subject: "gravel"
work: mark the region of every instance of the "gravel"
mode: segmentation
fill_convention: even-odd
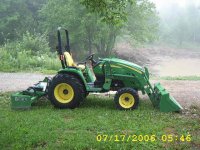
[[[1,71],[0,76],[0,92],[1,92],[18,91],[27,89],[28,87],[33,85],[34,84],[38,83],[38,81],[42,81],[46,76],[50,76],[48,75],[39,74],[33,73],[2,73]]]
[[[189,108],[191,105],[198,106],[196,105],[200,106],[200,81],[196,81],[178,80],[160,80],[158,81],[152,80],[151,83],[160,82],[170,93],[184,108]],[[47,75],[35,73],[0,73],[0,92],[20,91],[26,89],[39,81],[43,80],[45,77],[50,76],[52,77],[54,75]],[[146,96],[141,96],[144,97]]]

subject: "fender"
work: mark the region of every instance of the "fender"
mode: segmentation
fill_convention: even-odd
[[[66,74],[70,74],[75,76],[82,82],[86,89],[87,91],[88,88],[87,83],[85,79],[81,70],[75,67],[66,67],[68,68],[60,69],[58,72],[58,74],[62,74],[60,73]]]

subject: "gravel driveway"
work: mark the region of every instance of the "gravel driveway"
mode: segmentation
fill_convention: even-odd
[[[2,73],[1,71],[0,76],[0,92],[14,91],[18,91],[26,89],[30,86],[31,86],[39,81],[43,80],[46,76],[50,76],[48,75],[32,73]]]
[[[200,81],[191,81],[171,80],[164,80],[154,81],[153,79],[152,83],[159,82],[169,91],[171,95],[173,95],[178,102],[184,107],[188,107],[192,105],[199,105],[200,107]],[[17,91],[23,90],[30,86],[31,86],[39,81],[43,80],[45,76],[51,76],[53,75],[48,75],[32,73],[0,73],[0,92]]]

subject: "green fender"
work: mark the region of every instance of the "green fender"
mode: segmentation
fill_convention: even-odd
[[[80,80],[84,85],[87,91],[88,89],[87,82],[86,81],[81,70],[77,68],[73,67],[67,67],[69,68],[61,69],[58,71],[58,74],[62,73],[67,74],[71,74],[75,76],[79,79],[80,79]]]

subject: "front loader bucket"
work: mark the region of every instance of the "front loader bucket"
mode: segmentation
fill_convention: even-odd
[[[159,108],[161,112],[168,112],[181,111],[179,110],[183,109],[180,104],[176,101],[174,97],[170,96],[169,92],[166,90],[164,88],[160,83],[156,83],[154,87],[154,105]]]

